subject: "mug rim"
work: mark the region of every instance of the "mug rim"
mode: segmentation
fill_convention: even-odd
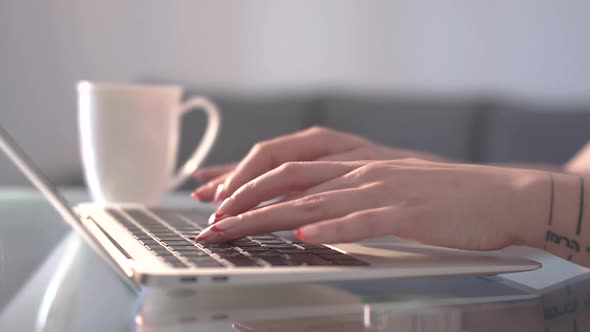
[[[178,92],[182,90],[181,85],[163,84],[140,83],[112,82],[100,82],[94,81],[82,80],[77,82],[76,87],[78,92],[105,91],[119,91],[123,90],[130,91],[135,91],[154,90],[158,90],[164,92]]]

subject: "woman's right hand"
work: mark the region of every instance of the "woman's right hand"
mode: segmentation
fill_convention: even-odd
[[[219,203],[244,184],[273,169],[287,162],[294,161],[344,161],[367,160],[387,160],[407,158],[417,158],[434,161],[443,161],[443,159],[433,155],[409,150],[389,148],[372,142],[364,138],[357,136],[320,127],[313,127],[308,129],[255,144],[246,156],[237,164],[213,166],[197,170],[194,175],[197,179],[207,182],[192,193],[194,198],[203,201],[213,201]]]

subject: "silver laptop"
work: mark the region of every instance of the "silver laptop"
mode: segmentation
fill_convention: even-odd
[[[68,203],[4,129],[0,126],[0,146],[7,155],[81,237],[104,258],[121,277],[133,286],[146,285],[161,288],[179,287],[200,288],[233,285],[250,285],[366,279],[401,278],[458,275],[488,275],[537,269],[541,265],[531,260],[435,247],[389,238],[382,238],[366,242],[332,245],[312,245],[274,234],[262,234],[220,244],[207,244],[194,242],[194,236],[207,226],[208,213],[197,209],[177,209],[126,204],[106,204],[87,203],[71,207]]]

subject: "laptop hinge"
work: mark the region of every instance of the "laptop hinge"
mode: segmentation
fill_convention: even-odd
[[[133,277],[133,271],[130,267],[133,265],[134,261],[130,255],[109,235],[89,216],[83,217],[82,221],[92,235],[106,250],[109,254],[121,268],[128,277]]]

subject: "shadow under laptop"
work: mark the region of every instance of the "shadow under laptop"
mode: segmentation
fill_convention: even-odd
[[[457,277],[339,282],[316,284],[299,284],[220,288],[211,290],[146,288],[137,293],[126,286],[95,253],[74,235],[70,235],[58,247],[31,281],[42,291],[39,297],[41,305],[36,318],[38,331],[285,331],[499,331],[538,331],[561,322],[564,318],[583,319],[590,309],[588,298],[590,283],[588,278],[576,279],[573,283],[556,287],[543,296],[498,277]],[[579,302],[575,313],[563,306],[574,300]],[[39,287],[45,281],[45,287]]]

